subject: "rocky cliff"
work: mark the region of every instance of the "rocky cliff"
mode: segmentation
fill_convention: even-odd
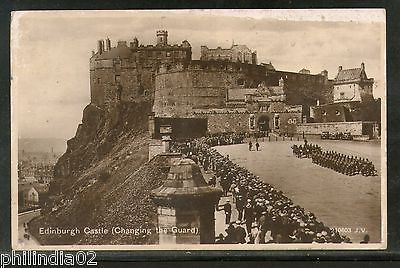
[[[50,188],[50,196],[42,210],[42,216],[31,222],[30,227],[32,234],[43,244],[145,244],[154,242],[155,236],[148,234],[118,236],[99,234],[84,234],[85,226],[90,229],[111,228],[117,225],[124,228],[144,228],[154,225],[156,210],[150,198],[150,191],[159,186],[166,174],[157,161],[164,161],[157,158],[148,163],[148,115],[151,110],[151,104],[146,102],[138,103],[121,103],[106,109],[90,104],[84,109],[82,122],[78,127],[75,137],[69,140],[67,150],[57,163],[55,169],[55,179]],[[78,228],[81,232],[74,235],[39,235],[39,228],[55,229],[56,227],[68,230]]]

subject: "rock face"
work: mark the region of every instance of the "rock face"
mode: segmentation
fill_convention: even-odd
[[[110,230],[117,225],[126,228],[141,228],[140,225],[152,226],[156,220],[156,209],[150,198],[151,190],[159,186],[166,173],[158,167],[158,163],[148,161],[148,146],[149,142],[148,125],[148,115],[151,110],[151,103],[143,102],[121,103],[112,107],[102,108],[90,104],[84,109],[82,123],[78,127],[75,137],[69,140],[67,150],[57,163],[55,169],[55,179],[51,184],[49,201],[42,209],[42,215],[30,223],[30,228],[33,235],[43,244],[143,244],[150,243],[153,239],[150,234],[116,236],[100,234],[85,234],[84,230],[86,226],[92,229],[106,228]],[[69,235],[39,235],[39,228],[57,228],[70,229],[78,228],[81,232],[73,236]]]
[[[126,103],[121,102],[108,107],[99,107],[93,104],[87,105],[83,112],[82,123],[78,126],[75,137],[67,141],[67,149],[64,155],[58,161],[55,167],[55,182],[52,186],[52,190],[56,190],[56,186],[62,186],[80,175],[83,171],[101,161],[119,142],[121,137],[130,136],[142,135],[148,131],[148,115],[151,111],[151,103],[146,102]]]

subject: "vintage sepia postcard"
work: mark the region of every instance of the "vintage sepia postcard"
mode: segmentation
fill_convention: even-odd
[[[12,156],[12,249],[191,250],[212,250],[385,249],[387,244],[386,163],[386,18],[384,9],[283,10],[157,10],[95,11],[19,11],[12,14],[11,34]]]

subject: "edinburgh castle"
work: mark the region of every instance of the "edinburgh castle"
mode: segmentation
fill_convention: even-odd
[[[202,45],[200,60],[192,60],[192,47],[186,39],[179,44],[168,44],[168,32],[164,30],[157,30],[155,45],[142,45],[136,37],[130,42],[120,40],[114,48],[109,39],[98,41],[97,52],[93,52],[90,61],[90,77],[91,103],[104,110],[108,110],[118,103],[140,102],[147,101],[152,105],[149,117],[149,130],[153,138],[160,138],[160,125],[172,125],[174,138],[201,136],[208,133],[231,132],[265,132],[279,135],[292,136],[299,133],[317,134],[333,126],[321,125],[309,127],[303,124],[337,122],[333,128],[344,132],[352,132],[356,135],[365,135],[368,127],[358,124],[356,129],[348,124],[342,127],[337,124],[352,121],[380,121],[369,114],[376,114],[377,105],[374,101],[372,95],[373,80],[366,77],[364,64],[354,72],[344,72],[340,70],[336,79],[328,79],[328,73],[325,69],[318,74],[312,74],[306,69],[296,72],[276,70],[271,62],[258,64],[257,53],[244,45],[232,44],[232,48],[224,49],[220,47],[212,49]],[[362,80],[355,91],[362,92],[362,100],[359,94],[357,98],[348,97],[346,75],[357,75],[357,70],[360,77],[352,77],[349,81],[354,84],[358,78]],[[350,115],[358,112],[372,110],[362,118]],[[333,119],[322,118],[326,115],[326,110],[332,110],[334,114]]]

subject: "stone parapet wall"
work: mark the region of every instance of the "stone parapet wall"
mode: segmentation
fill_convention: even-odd
[[[363,135],[363,121],[358,121],[356,122],[341,122],[319,123],[311,123],[299,124],[297,127],[297,133],[300,134],[319,135],[323,132],[338,133],[342,132],[343,133],[350,133],[354,136],[359,136]]]
[[[255,75],[265,77],[266,70],[265,66],[252,64],[234,62],[216,61],[209,61],[193,60],[188,63],[183,62],[175,64],[162,64],[158,70],[158,74],[177,72],[192,70],[217,71],[215,72],[224,71],[229,72],[250,73],[254,76]]]

